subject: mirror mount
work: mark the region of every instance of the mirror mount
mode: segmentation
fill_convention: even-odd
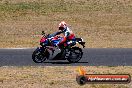
[[[46,32],[42,31],[42,35],[45,35],[45,33]]]

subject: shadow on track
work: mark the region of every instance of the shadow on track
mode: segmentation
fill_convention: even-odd
[[[58,61],[60,62],[42,62],[45,63],[58,64],[79,64],[77,63],[81,64],[87,63],[89,62],[76,62],[76,63],[64,62]]]

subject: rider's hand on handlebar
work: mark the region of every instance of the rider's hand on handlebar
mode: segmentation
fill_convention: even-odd
[[[50,40],[54,38],[55,37],[49,37],[51,38],[47,38]]]

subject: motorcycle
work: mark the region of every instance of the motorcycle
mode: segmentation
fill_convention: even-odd
[[[81,48],[76,46],[77,43],[83,46],[83,48],[85,47],[85,43],[82,38],[75,38],[75,44],[72,44],[72,42],[69,40],[68,40],[62,44],[61,45],[60,47],[55,47],[54,44],[56,42],[63,38],[64,37],[58,36],[52,36],[52,34],[45,34],[44,30],[43,32],[42,30],[42,35],[43,35],[41,39],[40,38],[40,43],[41,47],[39,47],[33,52],[32,57],[33,61],[36,63],[42,63],[46,60],[67,60],[71,63],[75,63],[79,61],[82,57],[83,53]],[[60,51],[59,53],[50,59],[56,51],[55,49],[59,49]],[[71,44],[69,43],[71,42]]]

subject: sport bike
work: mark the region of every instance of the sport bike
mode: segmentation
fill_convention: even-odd
[[[58,36],[54,36],[51,34],[45,34],[44,30],[43,32],[42,30],[42,35],[43,35],[41,39],[40,40],[40,47],[39,47],[33,52],[32,57],[33,61],[36,63],[42,63],[46,60],[67,60],[71,63],[75,63],[79,61],[82,57],[83,56],[82,47],[81,49],[78,45],[77,47],[77,43],[83,47],[83,48],[85,47],[85,43],[82,38],[75,38],[74,45],[73,42],[70,40],[68,40],[62,44],[58,47],[57,48],[54,44],[58,41],[64,37]],[[55,50],[59,50],[60,51],[59,53]],[[54,53],[57,53],[55,56]]]

